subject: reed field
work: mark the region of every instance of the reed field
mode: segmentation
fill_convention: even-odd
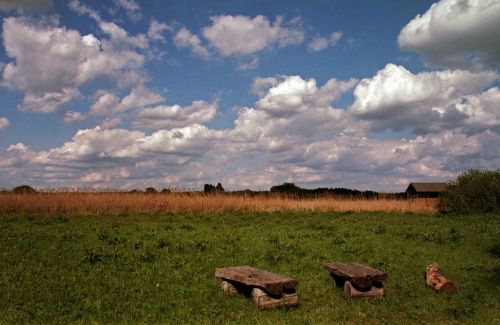
[[[435,213],[436,199],[363,199],[326,197],[298,198],[275,195],[243,195],[188,193],[125,193],[54,192],[28,194],[0,193],[0,324],[121,324],[125,323],[176,324],[500,324],[500,214],[442,215]],[[260,311],[246,296],[229,297],[224,295],[213,273],[217,267],[249,265],[298,279],[299,307]],[[389,273],[384,298],[347,300],[340,289],[332,287],[323,263],[352,261],[371,266]],[[437,262],[445,273],[459,288],[459,294],[436,293],[425,285],[424,270],[431,262]]]
[[[427,213],[435,212],[437,199],[396,199],[386,198],[370,199],[342,197],[320,196],[313,198],[297,198],[277,194],[265,195],[242,195],[220,194],[206,195],[202,193],[160,193],[148,194],[144,193],[96,192],[51,192],[47,193],[19,194],[10,193],[0,194],[0,213],[13,212],[62,213],[66,214],[79,215],[89,214],[94,215],[111,214],[146,213],[168,212],[181,213],[194,213],[235,212],[239,211],[254,212],[292,211],[300,212],[319,211],[325,212],[330,211],[344,212],[348,211],[357,212],[369,211]]]

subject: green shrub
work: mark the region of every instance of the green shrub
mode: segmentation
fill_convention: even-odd
[[[32,186],[26,185],[22,185],[15,187],[12,191],[13,193],[20,194],[25,194],[36,193],[36,190],[31,187]]]
[[[448,183],[446,191],[442,194],[438,206],[440,213],[454,212],[459,213],[472,213],[477,212],[481,213],[500,212],[500,170],[493,171],[483,170],[470,170],[458,176],[456,180]]]
[[[149,187],[145,189],[145,193],[148,194],[156,194],[158,191],[153,187]]]

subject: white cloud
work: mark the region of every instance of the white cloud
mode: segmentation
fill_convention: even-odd
[[[69,111],[67,112],[66,112],[63,119],[65,123],[69,124],[73,124],[81,122],[85,120],[85,115],[79,112],[73,111]]]
[[[171,31],[172,29],[171,27],[164,23],[159,22],[154,19],[152,19],[149,26],[147,34],[149,38],[153,40],[162,42],[166,42],[165,38],[162,34],[166,31]]]
[[[210,43],[214,47],[224,56],[237,55],[248,55],[253,54],[275,45],[282,47],[300,43],[304,41],[304,34],[299,19],[294,19],[288,22],[283,22],[283,18],[279,17],[272,23],[265,16],[259,15],[253,18],[239,15],[235,16],[226,15],[211,17],[212,25],[208,26],[203,29],[203,35]]]
[[[242,63],[237,66],[237,70],[244,71],[256,69],[258,66],[258,61],[259,63],[258,57],[254,57],[251,61],[244,63]]]
[[[115,3],[126,10],[127,14],[133,21],[137,21],[141,19],[142,17],[141,9],[139,5],[136,1],[132,0],[114,0]]]
[[[184,107],[177,105],[170,106],[162,105],[152,108],[146,108],[138,111],[134,119],[133,125],[137,128],[164,129],[168,129],[186,127],[195,124],[203,124],[209,122],[215,117],[217,110],[217,105],[214,103],[208,103],[204,101],[194,101],[190,106]]]
[[[139,131],[130,131],[122,129],[103,129],[97,127],[93,129],[85,129],[77,132],[71,141],[65,143],[62,147],[49,150],[47,154],[48,158],[53,160],[70,161],[92,162],[92,160],[104,160],[116,158],[133,158],[139,155],[139,140],[144,137],[144,133]]]
[[[500,3],[496,0],[442,0],[432,5],[423,15],[418,15],[401,30],[398,39],[398,43],[402,49],[419,52],[429,64],[448,67],[461,68],[480,66],[498,67],[500,60],[500,23]]]
[[[2,0],[0,3],[0,11],[8,12],[12,10],[23,10],[36,11],[50,9],[53,5],[53,0]]]
[[[0,117],[0,131],[7,129],[10,125],[10,121],[6,118],[4,117]]]
[[[174,38],[175,45],[179,48],[189,48],[196,55],[206,59],[211,55],[206,48],[201,45],[201,41],[198,36],[193,34],[187,29],[183,27],[176,34]]]
[[[105,179],[103,173],[99,172],[91,172],[81,177],[81,181],[85,182],[86,183],[99,183],[104,181]]]
[[[392,64],[388,64],[385,68],[377,72],[374,77],[361,80],[354,91],[355,100],[351,108],[354,114],[363,119],[369,120],[373,128],[377,130],[389,129],[397,131],[410,129],[418,133],[435,132],[445,128],[451,129],[466,125],[472,117],[461,103],[464,98],[473,98],[463,96],[476,96],[499,77],[498,73],[491,71],[479,72],[475,73],[461,70],[447,70],[414,74],[403,67]],[[477,113],[474,118],[477,124]],[[483,123],[489,123],[485,119]]]
[[[342,38],[343,34],[343,33],[339,31],[334,31],[336,32],[332,32],[328,38],[319,36],[312,39],[308,44],[308,50],[311,52],[315,52],[320,51],[332,46],[336,45],[338,41]]]
[[[63,88],[61,92],[48,92],[40,94],[27,93],[24,98],[22,103],[17,106],[20,111],[26,111],[42,113],[53,113],[58,111],[62,107],[77,98],[82,97],[78,89],[72,88]]]
[[[148,38],[143,34],[139,34],[134,36],[130,36],[127,31],[113,22],[108,22],[102,19],[98,12],[82,3],[78,0],[71,0],[69,3],[69,8],[77,13],[81,15],[87,15],[96,21],[103,32],[110,36],[110,40],[105,43],[115,49],[125,49],[131,47],[145,50],[149,48]],[[124,7],[132,17],[140,18],[140,12],[136,11],[141,8],[132,0],[115,0],[115,3],[120,6]]]
[[[57,111],[60,107],[76,97],[78,87],[98,78],[104,76],[117,80],[120,86],[136,84],[144,80],[142,69],[144,61],[144,56],[136,52],[126,49],[115,49],[102,46],[101,41],[91,34],[83,36],[77,31],[55,26],[53,22],[34,22],[25,18],[15,17],[4,18],[3,25],[3,36],[5,49],[8,56],[15,60],[6,65],[3,71],[2,85],[24,92],[26,96],[19,108],[23,110],[49,112]]]
[[[220,137],[221,133],[220,131],[211,130],[204,126],[197,124],[182,128],[178,128],[170,130],[160,130],[155,132],[149,136],[146,136],[141,142],[140,149],[146,151],[156,153],[175,155],[186,158],[199,157],[208,152],[213,146],[216,139]],[[187,162],[187,160],[181,159],[182,163]]]
[[[119,117],[114,116],[112,117],[108,117],[96,125],[102,129],[112,129],[116,128],[122,123],[122,119]]]
[[[110,36],[110,40],[114,47],[120,48],[129,46],[141,49],[147,49],[149,46],[147,37],[143,33],[135,36],[130,36],[125,29],[112,22],[99,21],[99,25],[102,31]]]
[[[165,100],[165,98],[141,85],[133,88],[129,94],[121,99],[111,92],[100,90],[94,96],[96,99],[95,103],[91,106],[90,111],[92,114],[99,115],[111,115],[127,111],[131,109],[143,107],[161,102]]]
[[[310,109],[312,107],[327,107],[333,101],[337,99],[345,92],[352,88],[356,83],[355,79],[345,82],[338,81],[334,79],[329,80],[321,89],[317,88],[315,79],[304,80],[299,76],[285,77],[277,84],[270,88],[264,96],[256,103],[256,107],[265,111],[272,115],[281,116],[293,114]],[[260,79],[255,81],[253,87],[260,91],[259,87],[266,82],[276,82],[272,79],[264,80]]]
[[[251,88],[252,92],[260,97],[262,97],[267,93],[269,89],[279,83],[279,79],[275,77],[256,77],[253,82]]]

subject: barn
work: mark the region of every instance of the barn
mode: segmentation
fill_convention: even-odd
[[[446,183],[410,183],[407,189],[406,188],[406,193],[407,197],[416,197],[435,198],[439,197],[440,193],[446,189]]]

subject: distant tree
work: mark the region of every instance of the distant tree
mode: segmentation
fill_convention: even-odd
[[[297,186],[293,183],[284,183],[284,184],[271,187],[270,192],[279,193],[299,193],[303,192],[303,189]]]
[[[205,184],[204,187],[204,193],[220,193],[225,191],[221,183],[219,183],[215,186],[211,184]]]
[[[30,186],[28,185],[22,185],[15,187],[12,191],[13,193],[20,194],[27,194],[36,193],[37,191]]]
[[[215,191],[218,192],[223,192],[225,191],[221,184],[222,183],[218,183],[215,188]]]
[[[204,184],[204,193],[211,193],[215,191],[215,186],[211,184]]]
[[[454,180],[447,184],[446,190],[441,194],[438,206],[440,212],[444,213],[448,212],[467,213],[479,213],[500,212],[500,170],[493,171],[485,170],[470,170],[461,174]]]
[[[146,188],[145,192],[147,193],[145,194],[154,194],[158,192],[154,187],[150,187]]]
[[[165,194],[170,193],[171,193],[171,190],[166,188],[163,188],[161,191],[161,193]]]

